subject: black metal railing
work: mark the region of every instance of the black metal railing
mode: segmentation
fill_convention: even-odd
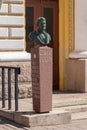
[[[11,70],[14,70],[15,78],[14,77],[15,89],[15,111],[18,111],[18,74],[20,74],[20,67],[12,67],[4,66],[0,66],[0,67],[2,70],[2,108],[5,108],[5,71],[7,68],[8,72],[8,109],[10,110],[12,108],[11,97]]]

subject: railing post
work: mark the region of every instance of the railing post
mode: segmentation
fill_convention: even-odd
[[[14,76],[15,80],[15,111],[18,111],[18,74],[20,74],[20,67],[12,67],[4,66],[0,66],[0,67],[2,70],[2,108],[5,108],[5,69],[8,69],[8,109],[11,109],[12,104],[11,103],[11,70],[13,69],[15,73],[15,78]]]
[[[15,111],[18,111],[18,69],[16,67],[15,72]]]
[[[2,108],[5,108],[5,69],[6,68],[2,67]]]
[[[8,68],[8,109],[11,109],[11,68]]]

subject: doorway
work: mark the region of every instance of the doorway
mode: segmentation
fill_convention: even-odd
[[[59,31],[58,27],[59,23],[58,25],[59,20],[58,13],[58,0],[26,0],[26,49],[29,53],[30,49],[30,46],[31,48],[29,41],[28,42],[28,37],[29,33],[33,31],[34,30],[36,30],[36,19],[39,17],[45,17],[47,22],[47,31],[51,36],[51,42],[49,46],[49,47],[53,48],[53,89],[57,89],[58,91],[59,87]]]

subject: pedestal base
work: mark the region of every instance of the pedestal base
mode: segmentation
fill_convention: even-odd
[[[9,111],[4,110],[0,110],[0,115],[5,117],[6,118],[7,118],[15,122],[23,125],[29,127],[42,126],[53,125],[57,125],[61,124],[70,123],[71,119],[71,115],[70,112],[62,110],[59,110],[58,112],[58,110],[50,112],[51,113],[39,114],[32,112],[28,112],[24,113],[20,112],[16,113]]]

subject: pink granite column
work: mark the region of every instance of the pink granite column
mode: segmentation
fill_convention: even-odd
[[[53,67],[53,63],[52,58],[53,57],[52,52],[52,48],[46,46],[44,47],[32,48],[31,53],[31,69],[32,85],[33,101],[33,110],[35,110],[37,112],[48,112],[52,110],[52,91],[53,75],[52,71]]]

